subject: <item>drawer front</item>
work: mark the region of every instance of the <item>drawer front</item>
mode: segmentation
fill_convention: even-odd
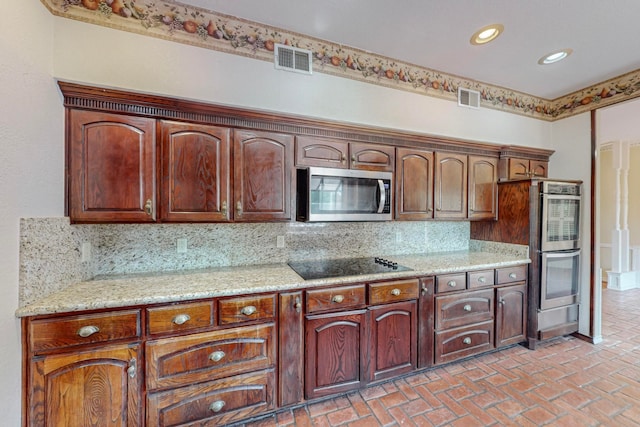
[[[60,317],[61,318],[40,319],[32,320],[29,324],[29,338],[32,351],[36,352],[55,349],[95,343],[101,343],[109,341],[124,339],[133,339],[140,336],[140,313],[137,309],[128,311],[110,312]]]
[[[306,291],[306,309],[307,313],[311,313],[324,311],[339,310],[357,308],[364,306],[366,302],[365,295],[365,285],[337,287],[328,289],[312,290]]]
[[[513,267],[500,268],[496,270],[497,281],[499,285],[509,283],[523,281],[527,280],[527,274],[528,270],[527,265],[522,265]]]
[[[274,293],[269,295],[242,297],[219,300],[218,305],[219,325],[225,325],[262,320],[275,320],[276,297]]]
[[[148,397],[147,416],[146,425],[159,427],[195,425],[202,426],[219,426],[224,425],[247,418],[275,409],[275,371],[270,369],[223,379],[157,393],[150,393]]]
[[[369,304],[374,305],[394,302],[414,299],[418,299],[419,290],[418,279],[413,279],[411,280],[403,280],[388,282],[369,284]]]
[[[149,334],[157,334],[172,333],[184,331],[189,331],[201,328],[208,327],[213,325],[213,301],[202,301],[204,302],[183,303],[167,306],[147,308],[147,330]]]
[[[452,295],[438,296],[435,299],[435,326],[436,330],[446,329],[494,319],[494,289],[487,289],[485,290],[475,291]]]
[[[466,281],[466,273],[459,273],[453,274],[441,275],[436,277],[436,292],[439,293],[457,291],[466,289],[467,286]]]
[[[494,324],[493,320],[492,321],[476,324],[466,327],[453,329],[441,332],[436,332],[435,337],[435,364],[450,362],[457,359],[485,352],[494,348],[494,338],[493,334]]]
[[[148,390],[170,387],[182,386],[219,377],[224,377],[275,366],[275,326],[271,324],[261,325],[195,334],[180,338],[176,337],[148,341],[146,348],[147,374],[147,386]]]
[[[476,271],[467,273],[468,284],[468,288],[471,289],[485,287],[489,286],[493,286],[495,282],[494,278],[495,278],[494,270],[492,269],[490,270]]]

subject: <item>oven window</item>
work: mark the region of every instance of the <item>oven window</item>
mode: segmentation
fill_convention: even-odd
[[[548,199],[547,214],[546,220],[547,220],[546,240],[550,242],[554,242],[573,241],[578,240],[579,232],[579,200],[563,199]]]
[[[579,252],[569,252],[565,254],[561,253],[551,253],[543,254],[543,276],[541,281],[542,285],[542,298],[541,303],[543,309],[571,304],[577,302],[577,298],[579,287]]]

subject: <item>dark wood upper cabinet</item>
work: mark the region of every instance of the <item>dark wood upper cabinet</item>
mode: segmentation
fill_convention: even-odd
[[[434,181],[435,185],[434,196],[435,211],[434,216],[437,219],[467,219],[467,155],[461,154],[435,152],[435,177]]]
[[[300,136],[296,138],[295,156],[296,160],[295,162],[296,166],[313,166],[345,169],[349,169],[349,162],[348,157],[349,145],[347,141],[311,137],[305,136]]]
[[[468,188],[468,218],[472,220],[493,219],[497,218],[497,199],[498,159],[494,158],[474,156],[468,156],[469,165]]]
[[[532,178],[536,177],[541,178],[548,177],[548,161],[535,160],[524,158],[511,157],[501,159],[500,176],[500,180],[512,180]]]
[[[544,161],[532,160],[530,162],[530,171],[533,177],[541,178],[540,177],[544,178],[548,177],[548,162]]]
[[[350,143],[350,165],[351,169],[382,171],[388,171],[393,172],[394,168],[395,148],[391,146],[378,145],[363,143]]]
[[[67,116],[69,134],[67,152],[68,212],[72,222],[152,222],[156,220],[155,129],[155,120],[142,117],[71,109]]]
[[[227,221],[231,219],[230,164],[230,129],[226,128],[168,121],[160,121],[160,137],[162,149],[161,202],[160,218],[164,221],[182,221],[186,222],[209,221]]]
[[[424,150],[398,147],[396,154],[395,182],[396,194],[396,205],[395,220],[420,220],[433,218],[433,152]]]
[[[236,130],[234,134],[234,217],[235,221],[261,221],[290,220],[292,216],[292,206],[293,174],[294,140],[292,135],[241,130]]]

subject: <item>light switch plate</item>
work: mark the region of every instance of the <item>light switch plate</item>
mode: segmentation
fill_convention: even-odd
[[[176,245],[177,253],[186,253],[187,251],[187,239],[185,238],[178,238],[176,242]]]

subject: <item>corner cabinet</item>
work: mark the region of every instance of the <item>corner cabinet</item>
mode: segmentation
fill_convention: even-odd
[[[292,194],[295,184],[293,178],[294,138],[290,135],[264,132],[237,130],[234,135],[234,220],[239,221],[261,221],[288,220],[292,219]]]
[[[71,109],[67,113],[68,132],[67,145],[68,214],[73,222],[154,222],[156,218],[156,153],[155,120],[141,117]]]

